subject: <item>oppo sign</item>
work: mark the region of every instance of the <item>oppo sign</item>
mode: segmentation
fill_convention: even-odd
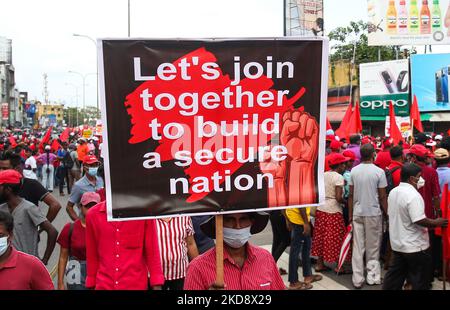
[[[362,101],[360,102],[360,106],[361,108],[375,110],[380,108],[385,109],[389,109],[389,105],[392,101],[394,104],[394,106],[399,107],[404,107],[408,106],[408,100],[398,99],[400,100],[380,100]]]

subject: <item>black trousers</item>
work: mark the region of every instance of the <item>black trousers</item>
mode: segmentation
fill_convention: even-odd
[[[61,194],[63,193],[64,181],[65,179],[67,183],[67,191],[69,195],[71,193],[69,176],[68,169],[65,167],[59,166],[61,167],[58,167],[59,188],[59,190]]]
[[[287,229],[286,222],[281,210],[275,210],[270,212],[270,220],[272,228],[273,237],[272,250],[272,255],[276,263],[283,253],[290,244],[290,233]]]
[[[432,268],[430,271],[431,282],[433,282],[435,276],[442,276],[443,269],[442,254],[443,256],[442,249],[442,237],[434,235],[434,230],[429,230],[429,237],[431,249],[430,249],[432,257]]]
[[[183,290],[184,282],[184,278],[180,278],[182,279],[172,280],[166,280],[162,288],[162,290]]]
[[[408,279],[408,283],[411,285],[413,290],[429,290],[429,275],[432,265],[432,258],[429,250],[419,252],[413,253],[402,253],[394,251],[392,252],[393,256],[392,260],[386,275],[384,278],[383,290],[402,290],[405,280]]]

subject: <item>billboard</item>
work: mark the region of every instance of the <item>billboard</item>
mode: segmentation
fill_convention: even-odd
[[[323,5],[323,0],[284,0],[285,6],[285,36],[324,36]]]
[[[449,98],[450,96],[449,90],[450,68],[450,54],[425,54],[421,55],[412,55],[411,60],[411,71],[412,95],[417,97],[419,109],[422,112],[439,111],[446,111],[450,110]]]
[[[384,116],[389,115],[389,105],[391,101],[394,103],[396,114],[398,116],[409,116],[409,64],[407,59],[399,60],[382,62],[368,63],[360,65],[360,110],[362,116]]]
[[[450,0],[367,0],[369,20],[369,45],[423,45],[450,44]]]
[[[146,40],[98,40],[101,79],[102,111],[107,207],[109,220],[119,220],[162,217],[192,214],[211,214],[318,205],[324,200],[322,167],[324,163],[328,58],[328,43],[326,39],[278,38],[274,39]]]

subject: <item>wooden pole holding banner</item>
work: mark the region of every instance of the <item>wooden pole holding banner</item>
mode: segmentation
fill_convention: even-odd
[[[443,255],[443,290],[446,290],[446,280],[448,279],[446,279],[447,265],[446,267],[447,263],[447,260],[445,259],[445,255]],[[443,244],[443,248],[444,246],[444,242],[445,244],[444,238],[442,238]]]
[[[215,218],[216,240],[216,278],[215,287],[219,289],[220,288],[224,288],[224,277],[223,250],[224,252],[223,243],[223,215],[216,215]]]
[[[414,119],[410,119],[411,123],[411,146],[415,143],[414,138]]]

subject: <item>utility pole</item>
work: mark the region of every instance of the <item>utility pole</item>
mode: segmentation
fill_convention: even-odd
[[[131,16],[130,7],[130,0],[128,0],[128,37],[130,37],[130,20]]]
[[[49,103],[49,99],[48,86],[48,75],[45,73],[43,74],[44,84],[43,94],[44,98],[44,103]]]

